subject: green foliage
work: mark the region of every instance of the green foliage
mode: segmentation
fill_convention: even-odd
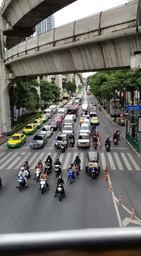
[[[55,101],[59,99],[60,95],[60,89],[56,84],[47,82],[48,81],[41,81],[40,83],[41,99],[42,100],[44,100],[46,102]]]
[[[67,90],[67,92],[71,92],[71,94],[75,93],[76,91],[76,84],[74,79],[73,82],[69,81],[65,84],[63,84],[63,89]]]

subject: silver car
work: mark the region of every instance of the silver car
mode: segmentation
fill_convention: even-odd
[[[74,130],[72,125],[65,125],[63,128],[62,133],[70,135],[68,134],[74,134]]]
[[[79,132],[82,133],[86,133],[90,136],[91,136],[91,132],[90,128],[87,124],[83,123],[85,124],[82,123],[80,127],[80,128]]]
[[[43,126],[40,133],[43,134],[44,134],[48,137],[52,137],[51,136],[53,133],[53,127],[50,125],[46,125],[44,126]]]
[[[90,148],[90,138],[88,134],[86,133],[79,133],[78,139],[77,142],[77,146],[78,148],[82,147],[86,148]]]

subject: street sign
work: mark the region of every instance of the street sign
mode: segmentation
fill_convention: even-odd
[[[127,107],[126,105],[126,110],[129,111],[135,111],[136,110],[141,111],[141,105],[128,105]]]

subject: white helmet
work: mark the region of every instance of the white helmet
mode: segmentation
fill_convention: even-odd
[[[22,172],[24,169],[24,167],[21,167]]]

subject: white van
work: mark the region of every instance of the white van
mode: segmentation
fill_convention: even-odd
[[[53,110],[49,108],[48,108],[44,110],[44,115],[45,113],[47,117],[48,115],[48,118],[52,118],[54,113],[53,114]]]
[[[60,108],[59,110],[58,108],[57,115],[59,115],[65,117],[67,110],[64,108]]]
[[[48,107],[53,110],[53,113],[56,113],[57,111],[57,106],[56,105],[52,105]]]
[[[63,126],[66,125],[73,125],[74,127],[74,115],[68,114],[70,115],[66,115],[63,121]]]

